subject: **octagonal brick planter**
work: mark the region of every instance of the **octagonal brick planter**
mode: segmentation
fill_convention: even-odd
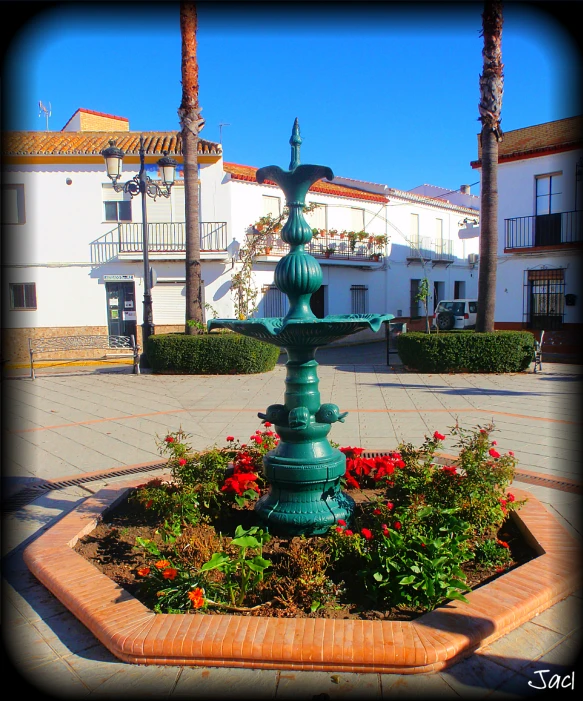
[[[470,655],[479,648],[506,634],[578,589],[581,581],[580,544],[529,492],[512,488],[518,499],[529,498],[524,507],[513,515],[526,538],[539,554],[536,558],[466,595],[469,603],[451,602],[412,621],[384,621],[313,619],[294,619],[198,614],[155,614],[72,549],[78,540],[92,531],[106,510],[122,500],[128,491],[144,481],[142,477],[106,488],[86,500],[45,532],[25,550],[24,559],[31,572],[58,599],[118,658],[129,663],[190,666],[208,666],[335,671],[370,673],[426,673],[439,671]]]

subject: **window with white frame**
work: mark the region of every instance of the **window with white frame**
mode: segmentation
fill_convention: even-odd
[[[263,318],[284,317],[287,313],[289,307],[288,298],[274,285],[266,285],[262,287],[263,298],[260,305],[261,314]]]
[[[112,184],[104,184],[102,187],[102,194],[104,206],[104,222],[117,222],[132,221],[131,196],[122,192],[118,193],[114,190]]]
[[[263,195],[263,216],[270,216],[276,218],[281,215],[281,197]]]
[[[10,295],[10,309],[15,310],[34,310],[37,308],[36,289],[36,283],[12,283],[9,285]]]
[[[315,209],[305,214],[305,217],[311,228],[315,228],[319,230],[327,230],[327,205],[320,203],[309,203],[318,205]]]
[[[26,221],[25,211],[24,188],[24,184],[2,184],[2,224],[8,225],[19,224],[24,224]]]
[[[348,231],[356,231],[354,232],[364,231],[365,227],[364,217],[365,213],[364,209],[360,208],[355,208],[353,207],[349,209],[349,222]]]
[[[536,176],[536,215],[544,215],[563,212],[562,183],[562,173],[552,173],[554,174]]]
[[[351,293],[351,314],[368,314],[368,285],[352,285],[350,289]]]
[[[419,214],[410,214],[410,231],[409,233],[410,237],[410,241],[413,246],[419,246]]]

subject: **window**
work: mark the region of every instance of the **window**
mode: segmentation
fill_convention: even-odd
[[[364,209],[360,208],[350,208],[349,213],[349,222],[348,231],[356,231],[354,232],[364,231],[365,227],[364,218]]]
[[[474,314],[472,313],[477,313],[477,302],[469,302],[468,305],[469,309],[469,313]]]
[[[536,177],[536,207],[535,230],[535,246],[553,245],[561,242],[561,216],[562,206],[561,173]]]
[[[131,196],[115,192],[111,184],[104,184],[102,187],[102,194],[104,206],[104,221],[109,222],[113,222],[132,221]]]
[[[263,216],[271,216],[275,218],[280,216],[281,212],[281,198],[279,197],[263,195]]]
[[[364,285],[354,285],[350,287],[351,293],[351,314],[368,314],[368,286]]]
[[[274,285],[267,285],[262,288],[263,297],[260,306],[262,318],[284,317],[288,310],[288,298]]]
[[[36,283],[12,283],[9,285],[10,293],[10,308],[13,310],[33,310],[37,308],[36,291]]]
[[[327,206],[323,204],[318,203],[314,203],[320,205],[312,211],[305,214],[305,217],[311,227],[320,230],[327,230]]]
[[[105,221],[132,221],[131,210],[131,201],[121,201],[117,202],[113,201],[104,201]]]
[[[24,191],[24,184],[15,184],[13,185],[2,185],[2,224],[8,225],[15,224],[24,224],[26,220],[25,214]]]

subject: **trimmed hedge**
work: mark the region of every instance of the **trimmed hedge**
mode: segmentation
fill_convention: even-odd
[[[534,357],[534,338],[531,333],[524,331],[496,331],[492,333],[477,333],[473,331],[461,332],[444,332],[428,334],[420,332],[408,332],[397,336],[397,351],[404,365],[409,368],[423,372],[458,372],[491,373],[520,372],[528,368]]]
[[[194,335],[187,335],[183,333],[173,333],[149,336],[145,351],[153,372],[171,374],[207,374],[211,375],[264,373],[273,369],[279,357],[280,349],[276,346],[234,333],[206,333]]]

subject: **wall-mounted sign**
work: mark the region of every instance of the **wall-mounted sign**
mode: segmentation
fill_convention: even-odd
[[[134,304],[133,300],[125,300],[124,303],[124,307],[126,308],[133,309],[134,305]]]
[[[134,274],[107,274],[103,276],[103,281],[134,281]]]
[[[124,311],[123,310],[122,315],[124,321],[133,321],[137,320],[136,311]]]

